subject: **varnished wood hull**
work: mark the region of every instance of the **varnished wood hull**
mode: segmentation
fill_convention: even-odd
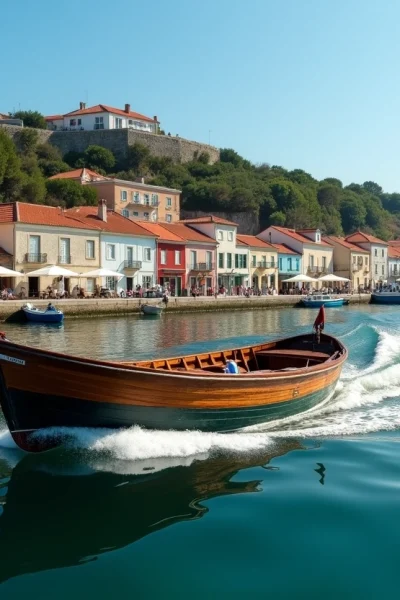
[[[347,354],[345,350],[340,359],[325,364],[283,373],[259,372],[234,375],[188,372],[155,371],[151,369],[70,357],[16,345],[4,340],[0,344],[0,394],[2,408],[12,435],[17,444],[25,450],[41,450],[60,442],[47,437],[39,443],[33,432],[42,428],[70,426],[122,428],[137,425],[154,429],[221,431],[231,431],[299,413],[314,407],[333,393]]]

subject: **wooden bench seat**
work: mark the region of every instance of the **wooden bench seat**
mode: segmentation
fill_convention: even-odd
[[[329,358],[331,354],[320,352],[315,352],[311,350],[282,349],[275,348],[268,350],[261,350],[255,353],[257,357],[278,356],[284,356],[296,358],[299,357],[310,359],[321,359],[325,360]]]

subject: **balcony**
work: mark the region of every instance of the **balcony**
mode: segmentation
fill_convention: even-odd
[[[327,268],[322,266],[317,266],[308,266],[307,269],[307,273],[314,274],[314,275],[319,274],[323,274],[327,273]]]
[[[257,263],[257,268],[262,269],[271,268],[275,268],[277,267],[277,263],[274,262],[260,261],[258,262]]]
[[[47,263],[47,255],[46,253],[42,253],[36,254],[29,253],[25,254],[25,261],[23,262],[40,264]]]
[[[142,266],[142,261],[130,260],[125,260],[124,263],[123,268],[126,270],[137,270],[141,268]]]
[[[61,255],[59,256],[58,257],[58,264],[65,264],[70,265],[72,261],[71,260],[71,256],[69,255]]]
[[[205,262],[201,263],[193,263],[187,266],[190,271],[203,272],[208,272],[214,270],[214,264],[212,263],[208,263]]]

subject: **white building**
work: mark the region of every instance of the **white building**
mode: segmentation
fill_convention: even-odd
[[[373,288],[380,283],[386,281],[388,277],[388,243],[373,236],[359,231],[346,237],[346,241],[350,242],[370,252],[370,271],[371,277],[370,284]]]
[[[65,130],[69,131],[90,130],[123,129],[133,129],[151,133],[157,133],[159,123],[156,115],[153,118],[131,111],[130,104],[126,104],[124,109],[116,108],[101,104],[86,108],[86,104],[81,101],[79,109],[63,115],[53,115],[45,117],[47,123],[48,129],[55,130]]]
[[[217,275],[218,287],[224,287],[228,292],[235,291],[237,287],[242,285],[246,287],[250,286],[249,253],[247,247],[237,242],[237,224],[221,218],[213,216],[206,216],[197,218],[184,220],[184,223],[217,241]]]

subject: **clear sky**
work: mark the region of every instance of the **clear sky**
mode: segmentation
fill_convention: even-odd
[[[167,132],[222,147],[231,147],[255,163],[265,162],[290,168],[302,168],[317,178],[338,177],[345,183],[375,180],[387,191],[400,191],[399,152],[400,112],[400,0],[146,0],[69,0],[65,2],[50,0],[3,0],[1,10],[0,57],[0,113],[20,109],[34,109],[46,114],[64,113],[78,108],[81,100],[91,105],[101,103],[119,107],[129,102],[133,110],[152,116],[157,115]]]

